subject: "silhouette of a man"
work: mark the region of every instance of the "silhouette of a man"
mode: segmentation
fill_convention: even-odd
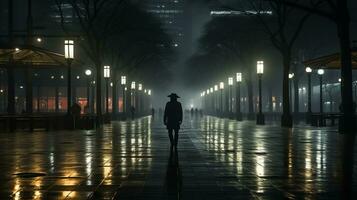
[[[183,113],[181,103],[177,101],[177,98],[181,98],[174,93],[173,93],[168,96],[169,98],[170,96],[170,100],[166,105],[164,115],[164,124],[167,126],[171,147],[175,146],[175,148],[177,148],[178,138],[178,134],[183,118]],[[173,130],[175,133],[175,137],[173,137]]]

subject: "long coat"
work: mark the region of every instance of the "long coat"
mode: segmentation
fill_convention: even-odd
[[[164,122],[166,125],[168,130],[169,129],[180,129],[180,123],[182,122],[183,118],[183,113],[181,103],[176,101],[171,101],[166,104],[164,115]]]

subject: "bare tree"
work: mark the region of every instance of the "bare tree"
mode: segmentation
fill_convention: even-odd
[[[341,131],[346,132],[355,132],[356,128],[355,121],[355,107],[353,102],[352,89],[352,68],[351,49],[350,30],[351,22],[350,15],[350,11],[348,7],[348,0],[311,0],[307,1],[281,0],[283,4],[295,8],[314,14],[318,15],[327,19],[335,23],[336,25],[339,41],[340,46],[341,64],[341,95],[342,99],[341,106],[341,110],[343,114],[340,124]]]
[[[94,63],[96,70],[96,102],[97,124],[99,126],[102,122],[102,94],[101,90],[102,84],[102,77],[103,73],[102,67],[104,60],[105,52],[105,48],[108,42],[109,37],[113,34],[113,26],[118,24],[120,19],[116,16],[125,8],[124,2],[127,0],[54,0],[57,6],[58,12],[61,17],[61,25],[64,31],[70,36],[71,34],[79,32],[81,37],[80,45],[88,57]],[[68,7],[73,15],[72,23],[67,23],[65,14],[65,12]]]

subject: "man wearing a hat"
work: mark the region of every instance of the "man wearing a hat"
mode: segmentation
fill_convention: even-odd
[[[177,95],[178,94],[172,93],[167,97],[170,97],[170,101],[166,104],[164,115],[164,123],[167,127],[170,140],[171,146],[177,148],[178,138],[178,134],[183,118],[183,113],[181,103],[177,101],[177,98],[181,98]],[[175,133],[175,137],[173,137],[173,130]]]

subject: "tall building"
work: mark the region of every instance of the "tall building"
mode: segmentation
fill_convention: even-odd
[[[185,0],[144,0],[142,3],[144,9],[158,18],[163,25],[164,30],[171,36],[173,41],[172,45],[175,47],[181,47],[185,42]]]

